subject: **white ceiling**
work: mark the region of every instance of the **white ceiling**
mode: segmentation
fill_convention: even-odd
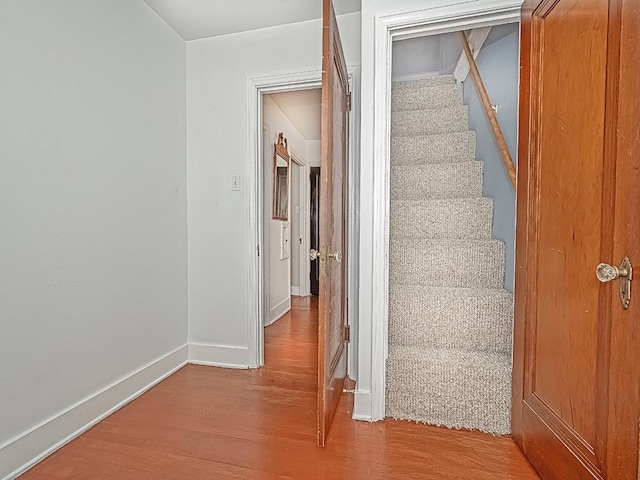
[[[306,140],[320,140],[321,132],[321,89],[310,89],[281,93],[269,94],[270,97],[299,131]]]
[[[143,0],[180,35],[186,40],[192,40],[238,32],[322,18],[322,0],[234,0],[230,1],[200,0]],[[337,15],[361,11],[361,0],[333,0],[335,10]]]

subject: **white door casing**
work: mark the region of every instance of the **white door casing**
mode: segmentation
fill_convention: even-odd
[[[265,304],[265,272],[262,261],[263,247],[262,242],[264,201],[262,151],[263,146],[262,103],[262,95],[266,94],[313,88],[321,88],[321,70],[315,71],[295,72],[281,75],[254,77],[247,80],[248,133],[247,154],[247,204],[249,209],[247,217],[247,231],[250,235],[247,254],[250,259],[248,277],[248,296],[247,337],[249,368],[258,368],[264,365],[264,335],[263,320],[267,311]],[[349,346],[349,376],[354,379],[357,371],[357,320],[358,302],[358,247],[359,243],[357,234],[358,220],[357,204],[358,197],[359,162],[353,160],[349,165],[349,176],[351,184],[349,191],[349,236],[348,241],[350,254],[349,265],[350,277],[347,284],[352,342]],[[352,134],[349,141],[349,158],[359,159],[359,146],[356,140],[359,136],[358,108],[352,108],[349,121]],[[352,102],[354,106],[359,105],[359,67],[348,67],[349,81],[352,91]],[[308,165],[303,176],[308,180]]]
[[[363,177],[359,193],[361,199],[360,210],[362,218],[360,224],[361,262],[359,271],[363,276],[360,285],[359,314],[364,319],[371,318],[370,322],[360,322],[358,336],[364,342],[359,346],[358,373],[359,384],[356,391],[353,418],[370,421],[382,420],[385,416],[385,363],[387,355],[389,252],[389,177],[391,58],[392,42],[396,40],[509,23],[519,22],[522,0],[478,0],[458,2],[442,1],[433,2],[426,10],[400,12],[397,6],[391,14],[379,13],[374,16],[374,32],[372,118],[370,122],[364,120],[368,108],[364,105],[362,121],[363,129],[369,122],[373,126],[371,132],[363,131],[361,138],[364,163],[369,153],[372,159],[372,183],[368,185]],[[371,255],[366,255],[364,246],[371,245]]]

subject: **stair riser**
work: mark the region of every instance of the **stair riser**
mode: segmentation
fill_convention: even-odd
[[[431,348],[441,348],[510,353],[512,349],[513,315],[513,303],[512,296],[499,290],[481,295],[467,295],[459,290],[404,288],[398,287],[391,289],[389,296],[389,344]]]
[[[396,201],[391,203],[390,212],[390,238],[399,238],[404,237],[430,239],[482,239],[487,240],[491,238],[492,230],[493,206],[489,199],[481,199],[439,200],[433,200],[429,202],[419,201]]]
[[[386,400],[386,416],[398,419],[406,419],[453,428],[476,429],[495,434],[510,434],[511,386],[511,368],[485,368],[472,364],[459,364],[435,361],[435,362],[397,357],[390,355],[387,361]]]
[[[390,285],[400,285],[407,284],[431,286],[480,288],[502,288],[504,280],[504,245],[499,242],[494,242],[476,245],[472,243],[461,245],[448,242],[425,242],[400,239],[390,244],[389,267],[389,279]]]
[[[413,165],[447,163],[451,163],[475,160],[475,131],[464,131],[444,134],[428,135],[416,135],[391,138],[390,162],[392,166],[399,165]]]
[[[462,85],[458,84],[445,84],[441,85],[429,85],[417,86],[414,88],[406,88],[393,91],[391,98],[391,107],[392,111],[398,111],[424,109],[429,109],[441,107],[447,107],[455,105],[459,105],[463,103],[463,94]]]
[[[448,164],[422,165],[412,166],[392,167],[390,174],[390,196],[392,200],[409,200],[480,197],[482,196],[482,185],[483,163],[474,161]]]
[[[444,109],[423,110],[392,112],[391,119],[391,135],[395,137],[418,135],[429,135],[454,132],[464,132],[468,130],[468,108],[465,106],[457,106]]]

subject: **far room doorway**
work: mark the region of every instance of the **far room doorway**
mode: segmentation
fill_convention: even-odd
[[[317,228],[318,211],[318,205],[312,201],[318,190],[312,186],[312,172],[319,172],[321,149],[320,134],[322,93],[320,88],[302,89],[272,93],[262,95],[263,163],[263,242],[265,254],[263,258],[264,278],[264,293],[263,324],[265,328],[292,314],[292,310],[308,304],[312,301],[311,275],[314,261],[310,259],[309,253],[314,244],[312,237]],[[286,181],[279,177],[280,185],[275,185],[278,171],[286,174]],[[276,148],[280,138],[280,147],[281,155],[276,155]],[[269,357],[265,354],[265,363],[269,364]]]

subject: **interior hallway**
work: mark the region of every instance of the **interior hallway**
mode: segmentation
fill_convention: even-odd
[[[59,479],[276,479],[533,479],[538,478],[513,442],[508,438],[393,421],[366,423],[351,420],[352,394],[344,394],[325,449],[316,447],[316,393],[317,299],[293,297],[293,310],[265,330],[265,367],[258,370],[236,370],[188,365],[91,429],[22,476],[20,480]]]

